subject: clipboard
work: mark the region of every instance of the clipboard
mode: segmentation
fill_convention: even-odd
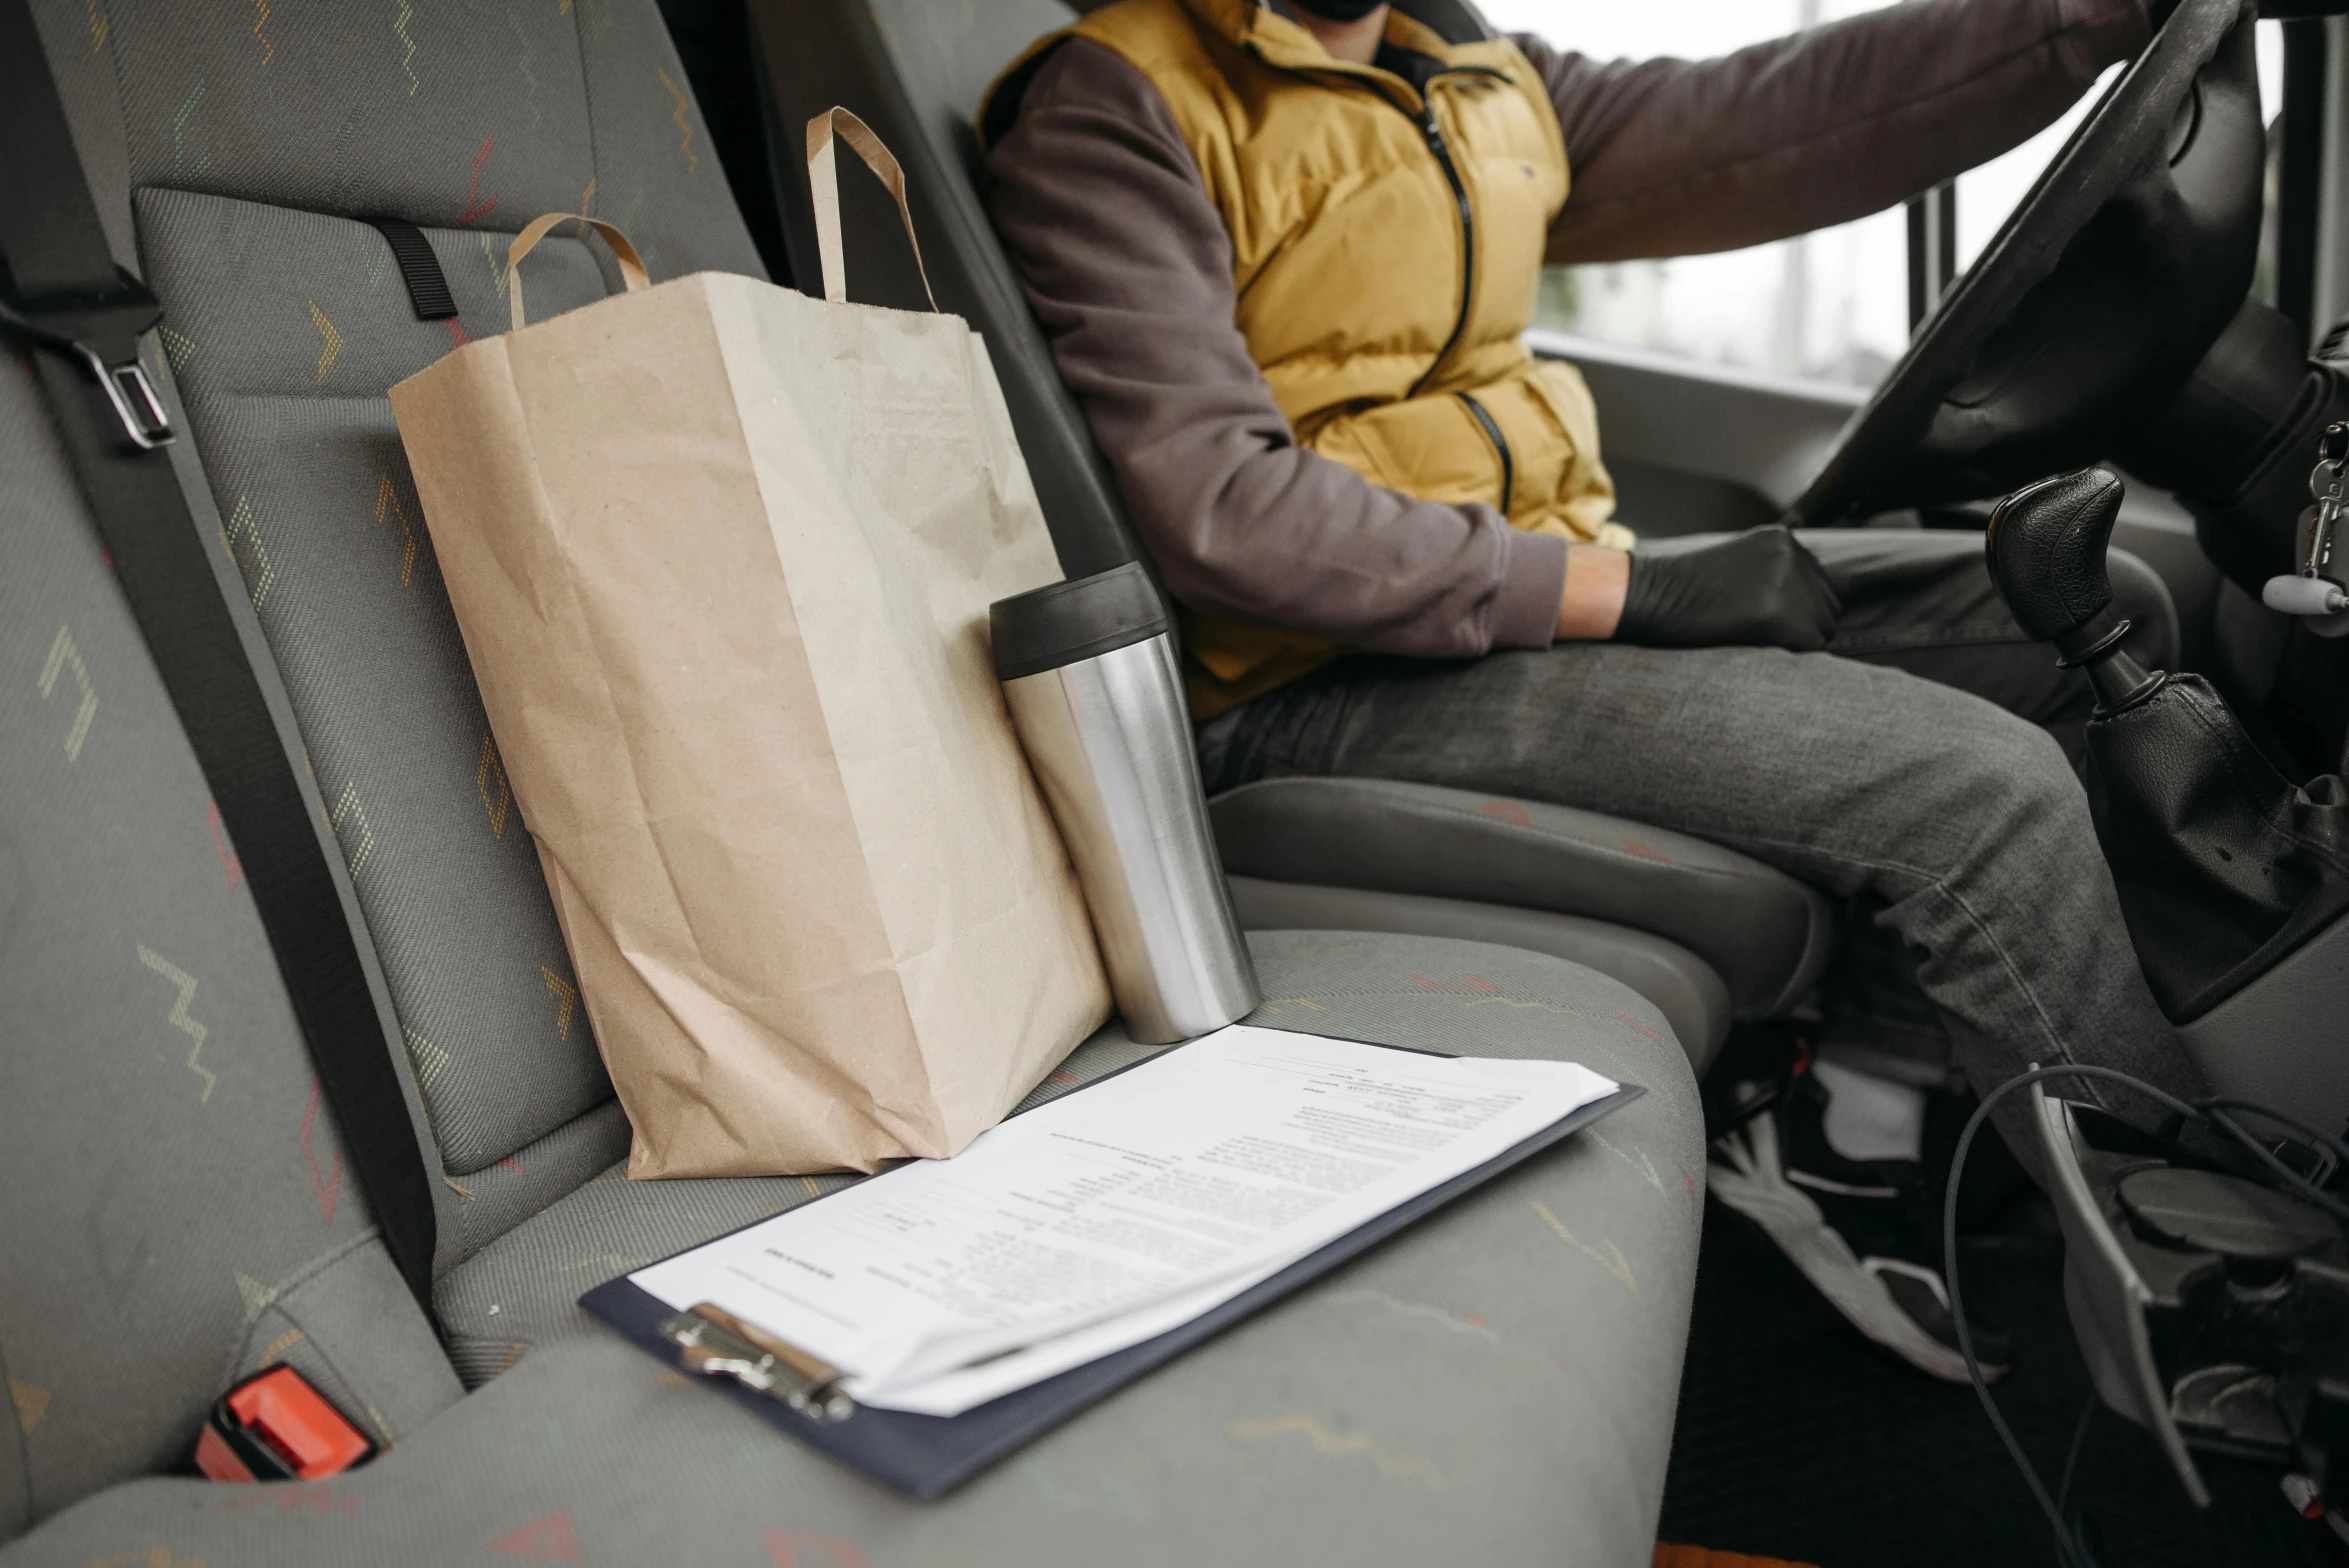
[[[1475,1188],[1641,1097],[1645,1089],[1625,1084],[1614,1093],[1584,1105],[1485,1163],[1426,1190],[1174,1329],[946,1418],[859,1405],[828,1387],[834,1369],[709,1307],[682,1312],[621,1276],[586,1293],[578,1303],[667,1365],[714,1384],[763,1420],[902,1494],[920,1500],[938,1497],[1075,1415],[1226,1328],[1290,1294]]]

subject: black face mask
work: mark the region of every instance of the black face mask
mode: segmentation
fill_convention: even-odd
[[[1351,22],[1360,20],[1388,0],[1289,0],[1289,3],[1322,19],[1338,22]]]

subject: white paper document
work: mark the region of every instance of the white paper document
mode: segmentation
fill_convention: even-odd
[[[844,1370],[843,1391],[866,1405],[947,1416],[1177,1327],[1418,1194],[1481,1165],[1619,1086],[1575,1063],[1444,1057],[1235,1025],[990,1129],[953,1159],[908,1165],[628,1276],[641,1289],[680,1310],[706,1301]]]

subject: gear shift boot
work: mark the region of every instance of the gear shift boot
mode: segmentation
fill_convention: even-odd
[[[2331,775],[2296,789],[2258,750],[2218,693],[2200,676],[2147,672],[2118,647],[2128,624],[2114,615],[2104,561],[2123,493],[2122,481],[2108,470],[2091,469],[2039,482],[2008,497],[1993,513],[1986,546],[1992,579],[2025,633],[2056,646],[2063,664],[2081,666],[2094,685],[2100,705],[2087,730],[2090,804],[2135,946],[2156,999],[2174,1022],[2196,1019],[2281,960],[2349,906],[2349,789]]]
[[[2217,692],[2202,677],[2171,675],[2144,701],[2088,726],[2091,808],[2147,978],[2166,1014],[2179,1023],[2198,1017],[2287,956],[2349,906],[2349,790],[2332,774],[2295,789],[2256,748]]]

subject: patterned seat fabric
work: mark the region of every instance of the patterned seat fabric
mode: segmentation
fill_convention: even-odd
[[[397,1440],[462,1393],[458,1380],[384,1251],[345,1164],[236,858],[101,549],[35,385],[13,357],[0,367],[0,527],[9,548],[0,579],[0,1207],[0,1365],[14,1422],[0,1425],[0,1541],[98,1487],[184,1463],[203,1409],[239,1374],[288,1360],[382,1440]]]
[[[286,688],[384,975],[442,1162],[441,1269],[617,1158],[626,1134],[581,1007],[536,860],[482,712],[384,394],[466,338],[508,326],[503,257],[512,233],[543,211],[592,211],[631,233],[656,280],[706,268],[761,273],[656,12],[641,0],[556,0],[510,7],[283,8],[242,17],[211,7],[36,5],[73,125],[122,259],[140,270],[165,304],[157,367],[176,383],[220,530]],[[569,236],[542,245],[529,260],[531,302],[542,313],[574,307],[618,288],[609,254]],[[454,319],[418,321],[376,217],[401,218],[424,229],[460,309]]]
[[[1625,987],[1556,959],[1478,944],[1332,933],[1265,933],[1252,939],[1268,998],[1257,1023],[1500,1056],[1568,1056],[1650,1090],[1645,1098],[1061,1427],[943,1501],[913,1504],[859,1480],[581,1319],[570,1303],[583,1285],[805,1197],[801,1180],[590,1184],[482,1251],[444,1282],[444,1314],[459,1361],[497,1348],[518,1364],[380,1462],[317,1487],[280,1487],[271,1507],[225,1507],[207,1483],[158,1479],[116,1489],[50,1521],[0,1564],[454,1562],[506,1557],[619,1562],[760,1562],[802,1568],[1131,1564],[1616,1565],[1646,1561],[1653,1542],[1696,1259],[1703,1154],[1701,1116],[1687,1062],[1654,1010]],[[1112,1034],[1085,1046],[1036,1098],[1062,1093],[1141,1054]]]
[[[442,1271],[612,1163],[627,1141],[434,566],[384,392],[461,341],[508,323],[500,258],[511,233],[542,210],[592,211],[630,229],[657,278],[708,268],[760,272],[656,12],[642,0],[549,0],[509,7],[251,8],[35,0],[34,13],[118,261],[147,277],[167,312],[147,351],[190,433],[173,454],[271,679],[281,676],[430,1120]],[[462,1394],[447,1357],[389,1266],[351,1183],[238,871],[28,377],[8,374],[0,401],[10,565],[0,579],[8,668],[0,834],[0,1191],[0,1355],[17,1420],[0,1449],[0,1539],[94,1487],[183,1461],[202,1408],[239,1371],[291,1359],[388,1441]],[[608,255],[559,237],[530,258],[532,299],[542,312],[577,306],[618,286]],[[419,322],[374,216],[423,226],[461,309],[454,320]]]

